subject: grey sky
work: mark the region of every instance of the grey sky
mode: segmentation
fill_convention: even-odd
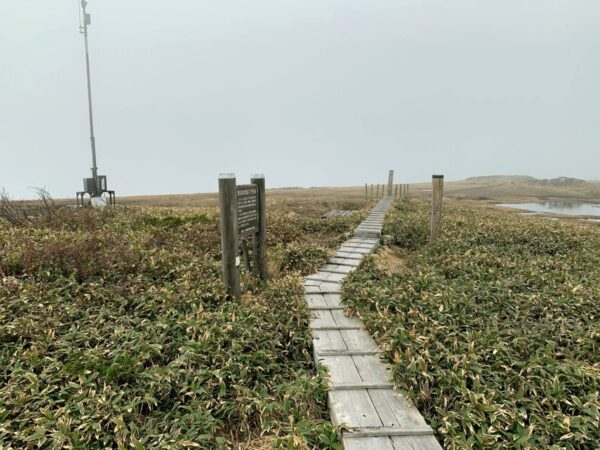
[[[88,0],[92,19],[90,41],[99,170],[108,176],[109,186],[122,195],[216,191],[218,172],[235,172],[242,181],[254,172],[266,173],[268,186],[347,185],[385,181],[387,168],[395,168],[400,181],[423,181],[436,171],[451,179],[484,174],[528,174],[540,177],[571,176],[590,179],[600,177],[600,0],[360,0],[212,0]],[[72,196],[90,167],[82,37],[78,33],[78,0],[0,0],[0,184],[16,197],[32,196],[28,186],[45,186],[56,196]]]

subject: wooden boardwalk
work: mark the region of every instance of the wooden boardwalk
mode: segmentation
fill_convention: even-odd
[[[330,388],[328,399],[332,423],[342,429],[342,439],[345,450],[392,450],[441,449],[430,428],[416,408],[398,391],[394,389],[391,377],[386,366],[380,358],[378,347],[359,319],[346,316],[340,301],[341,282],[347,274],[356,269],[362,259],[378,245],[385,212],[392,201],[392,197],[384,197],[376,206],[366,220],[357,227],[354,237],[344,243],[333,258],[316,273],[305,278],[306,299],[312,314],[310,325],[313,336],[314,361],[327,367],[330,377]]]

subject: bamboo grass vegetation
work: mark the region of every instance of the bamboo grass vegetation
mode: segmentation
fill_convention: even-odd
[[[595,226],[528,217],[448,202],[443,213],[443,234],[435,245],[428,244],[430,202],[414,201],[397,202],[385,220],[384,233],[392,236],[392,248],[384,251],[398,256],[395,264],[383,264],[390,259],[373,257],[346,280],[343,300],[362,320],[384,349],[398,387],[407,392],[436,433],[445,448],[454,449],[595,449],[600,441],[599,389],[600,385],[600,229]]]
[[[266,439],[270,447],[339,449],[336,432],[327,420],[325,376],[314,367],[300,271],[318,267],[326,259],[327,249],[334,248],[360,220],[358,216],[325,221],[275,210],[269,212],[269,247],[279,271],[267,284],[243,275],[243,297],[238,303],[226,295],[220,278],[218,216],[216,209],[144,209],[69,210],[64,207],[45,219],[18,226],[0,221],[0,448],[64,448],[87,449],[122,448],[200,448],[211,449],[252,447],[252,442]],[[310,256],[298,267],[303,252]]]

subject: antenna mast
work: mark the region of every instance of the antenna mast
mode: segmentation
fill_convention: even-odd
[[[84,35],[86,65],[87,85],[89,116],[90,138],[92,157],[92,177],[83,179],[84,191],[77,191],[77,204],[84,205],[84,197],[87,193],[91,198],[90,203],[94,206],[106,206],[105,201],[101,198],[106,192],[109,196],[109,205],[116,205],[115,191],[107,189],[107,180],[105,175],[98,175],[98,170],[96,156],[96,148],[93,119],[91,83],[88,39],[88,27],[91,23],[91,15],[86,11],[87,4],[87,0],[81,0],[81,6],[83,15],[83,19],[80,23],[80,33]]]
[[[89,55],[88,38],[88,27],[91,23],[91,18],[90,14],[86,12],[87,2],[86,0],[82,0],[81,5],[83,13],[83,24],[80,28],[80,32],[84,35],[86,64],[87,84],[88,97],[89,115],[90,137],[92,156],[92,177],[95,181],[96,186],[96,190],[95,194],[97,194],[99,190],[98,181],[98,173],[96,155],[96,146],[95,141],[93,120],[92,99],[91,84]]]

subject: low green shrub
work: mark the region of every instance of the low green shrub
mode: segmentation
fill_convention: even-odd
[[[600,439],[599,390],[600,386],[599,327],[600,295],[600,235],[597,228],[458,206],[449,202],[443,211],[443,238],[434,245],[425,245],[423,239],[411,240],[403,268],[393,275],[370,261],[346,280],[344,301],[363,318],[369,331],[377,337],[392,365],[395,380],[410,396],[436,432],[445,448],[548,448],[586,449],[596,447]],[[415,215],[425,215],[429,208],[427,203],[413,202],[410,206],[401,205],[387,217],[386,230],[400,230],[396,237],[411,239],[411,225],[405,223]]]
[[[215,210],[122,209],[107,212],[91,210],[64,210],[64,226],[57,221],[0,227],[0,448],[233,448],[265,435],[283,447],[292,439],[298,447],[337,448],[336,433],[327,419],[325,377],[315,369],[312,359],[308,317],[298,266],[291,255],[279,274],[265,284],[246,279],[241,303],[226,296],[221,280],[218,216]],[[326,252],[321,243],[334,240],[335,230],[299,231],[299,240],[288,241],[282,213],[272,212],[269,221],[273,245],[299,257],[307,254],[314,262]],[[303,217],[296,217],[294,226],[302,230]]]

